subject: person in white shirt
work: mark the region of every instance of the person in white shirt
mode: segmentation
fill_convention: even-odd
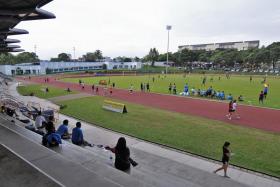
[[[239,120],[240,117],[236,111],[237,109],[237,104],[236,100],[234,100],[232,105],[233,115],[234,113]]]
[[[44,132],[45,125],[44,125],[46,122],[46,120],[44,116],[43,117],[40,110],[38,113],[38,115],[35,120],[35,130],[37,131]]]

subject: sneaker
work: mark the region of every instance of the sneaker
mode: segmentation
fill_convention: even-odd
[[[231,117],[228,117],[229,120],[231,120]]]
[[[225,178],[231,178],[227,175],[224,175]]]

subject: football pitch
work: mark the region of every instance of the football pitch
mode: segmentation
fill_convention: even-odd
[[[224,91],[226,96],[231,93],[236,100],[241,94],[244,99],[243,104],[250,105],[260,106],[272,108],[280,109],[280,100],[278,96],[280,92],[280,77],[267,76],[266,82],[269,86],[269,90],[267,99],[265,100],[263,104],[260,104],[258,100],[259,93],[264,89],[264,85],[262,82],[264,78],[263,76],[252,76],[252,81],[250,81],[250,76],[235,75],[231,75],[228,80],[225,75],[215,75],[207,74],[209,75],[195,74],[186,74],[186,76],[180,74],[164,75],[154,74],[149,75],[137,76],[101,76],[77,78],[65,78],[61,79],[61,81],[77,83],[81,80],[86,84],[91,85],[93,84],[98,85],[100,80],[105,80],[110,84],[114,83],[117,88],[125,89],[129,89],[132,83],[135,90],[140,90],[140,83],[149,83],[151,92],[169,94],[168,85],[175,83],[177,88],[177,93],[183,92],[185,84],[187,83],[190,91],[193,88],[197,90],[207,90],[211,86],[216,91]],[[202,86],[202,81],[205,76],[206,78],[206,84]],[[206,98],[202,97],[196,96],[200,98]]]

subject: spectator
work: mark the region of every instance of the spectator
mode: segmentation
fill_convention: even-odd
[[[58,134],[60,135],[62,139],[69,139],[71,138],[69,133],[68,130],[68,125],[69,121],[66,119],[65,121],[64,119],[62,126],[61,124],[57,130],[57,134]]]
[[[228,100],[232,101],[233,99],[232,95],[230,93],[227,97],[227,101]]]
[[[39,133],[39,134],[43,135],[45,134],[44,129],[46,125],[46,120],[44,116],[43,117],[41,111],[38,111],[38,114],[36,118],[35,119],[35,132]]]
[[[73,144],[81,146],[81,145],[85,146],[89,146],[92,147],[92,144],[91,144],[84,140],[83,135],[83,133],[81,128],[81,124],[82,123],[78,122],[77,121],[76,126],[77,127],[73,128],[72,133],[72,142]]]
[[[221,170],[224,170],[224,177],[225,177],[229,178],[227,174],[227,169],[229,165],[230,156],[233,155],[230,152],[229,145],[230,147],[230,143],[229,142],[225,142],[223,146],[223,153],[222,160],[223,166],[214,171],[214,173],[216,173]]]
[[[5,113],[5,105],[2,105],[1,108],[1,113]]]
[[[45,146],[49,146],[51,147],[56,146],[61,143],[61,140],[59,135],[55,133],[55,127],[52,121],[48,121],[50,122],[46,123],[45,127],[46,133],[47,134],[43,135],[42,140],[42,144]]]
[[[105,147],[106,149],[112,151],[114,154],[115,152],[115,167],[120,170],[123,171],[130,173],[130,164],[132,164],[134,166],[138,165],[137,163],[130,158],[130,151],[128,147],[126,145],[126,141],[124,137],[120,137],[118,141],[116,146],[113,148],[112,148],[108,146]]]
[[[244,99],[242,95],[241,94],[238,98],[238,101],[242,101],[240,102],[244,101]]]
[[[221,100],[225,100],[225,94],[223,90],[220,94],[220,98]]]
[[[189,89],[187,82],[184,87],[184,92],[187,93],[188,93]]]

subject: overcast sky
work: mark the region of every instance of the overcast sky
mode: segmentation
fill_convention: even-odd
[[[45,20],[26,22],[20,23],[17,28],[27,29],[31,34],[13,37],[20,39],[22,47],[27,51],[34,51],[34,45],[37,44],[37,53],[41,59],[48,59],[62,52],[73,54],[74,45],[76,49],[76,56],[80,56],[85,53],[99,49],[103,51],[103,55],[112,57],[121,56],[137,56],[141,57],[148,53],[150,47],[156,47],[161,53],[166,52],[167,44],[167,36],[166,25],[169,24],[173,26],[170,36],[170,50],[173,52],[177,51],[179,45],[192,44],[252,40],[260,40],[262,45],[267,45],[274,41],[279,41],[280,31],[280,0],[55,0],[42,8],[56,14],[57,18],[52,20]]]

